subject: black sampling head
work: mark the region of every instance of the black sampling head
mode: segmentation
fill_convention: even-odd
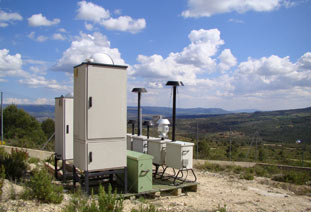
[[[148,91],[144,88],[134,88],[133,87],[132,92],[141,93],[145,93]]]
[[[144,121],[143,124],[145,126],[154,126],[153,122],[149,120],[148,121]]]
[[[166,86],[184,86],[183,82],[181,81],[168,81],[166,84]]]

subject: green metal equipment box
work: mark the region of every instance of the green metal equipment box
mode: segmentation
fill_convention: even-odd
[[[128,184],[129,190],[133,191],[138,193],[152,190],[152,164],[153,156],[150,155],[137,152],[128,150],[127,153],[127,158],[128,180]]]

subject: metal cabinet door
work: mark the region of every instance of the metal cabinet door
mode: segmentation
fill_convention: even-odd
[[[89,65],[88,68],[88,116],[87,120],[88,126],[87,125],[88,139],[110,138],[117,137],[121,138],[126,136],[126,114],[127,106],[126,102],[127,76],[126,69],[120,68],[96,66]]]
[[[86,122],[86,104],[87,106],[86,97],[86,85],[87,81],[86,78],[87,66],[83,65],[78,67],[74,68],[74,137],[79,139],[82,140],[86,139],[86,125],[85,120]]]
[[[64,151],[65,156],[62,158],[66,160],[73,159],[73,99],[71,98],[69,98],[64,100],[65,118],[64,130],[65,134]]]

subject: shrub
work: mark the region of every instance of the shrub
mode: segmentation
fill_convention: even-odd
[[[101,185],[99,186],[98,201],[96,202],[94,197],[92,193],[92,196],[91,201],[87,201],[89,200],[82,194],[80,189],[79,191],[74,194],[72,199],[70,203],[63,211],[66,212],[121,212],[123,209],[123,197],[119,198],[118,200],[116,190],[113,194],[111,185],[108,186],[108,193],[106,193],[104,189]]]
[[[164,210],[155,209],[157,208],[152,204],[149,204],[146,206],[141,205],[140,204],[139,209],[132,209],[131,212],[160,212]]]
[[[2,188],[4,183],[5,175],[5,170],[4,165],[1,165],[0,170],[0,200],[2,196]]]
[[[34,175],[30,177],[30,180],[25,183],[26,185],[25,191],[23,195],[21,196],[25,199],[36,199],[42,202],[47,203],[61,203],[63,199],[63,190],[62,186],[58,186],[53,184],[52,181],[52,177],[45,168],[40,168],[42,169],[35,169],[33,174]]]
[[[28,153],[25,151],[16,149],[12,149],[10,154],[5,153],[4,151],[0,151],[0,164],[3,164],[5,169],[6,178],[13,180],[20,180],[20,179],[26,172],[27,168],[27,164],[26,162],[28,157]]]
[[[276,176],[271,179],[279,182],[283,182],[295,184],[302,185],[311,180],[310,174],[305,173],[301,172],[296,172],[290,171],[292,172],[287,172],[281,175]]]

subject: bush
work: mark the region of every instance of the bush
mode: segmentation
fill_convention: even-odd
[[[35,169],[33,174],[34,175],[30,177],[30,180],[25,183],[26,186],[24,194],[23,193],[22,198],[27,199],[36,199],[42,202],[47,203],[61,203],[63,199],[63,190],[62,186],[58,186],[53,184],[52,182],[53,178],[52,177],[44,167],[40,168],[42,169]]]
[[[2,196],[2,188],[4,183],[5,175],[5,170],[4,165],[1,165],[0,170],[0,200]]]
[[[16,149],[12,149],[10,154],[5,153],[4,150],[0,150],[0,164],[3,164],[5,169],[6,178],[9,179],[14,180],[18,180],[25,175],[27,168],[27,164],[26,162],[28,158],[28,153],[25,151]]]
[[[160,212],[164,210],[160,210],[156,209],[156,207],[152,204],[148,204],[148,205],[144,207],[143,205],[140,205],[139,209],[132,209],[131,212]]]
[[[117,197],[116,190],[113,194],[111,185],[108,186],[108,193],[106,193],[104,189],[100,184],[99,188],[98,201],[96,202],[92,193],[92,196],[91,201],[87,201],[89,200],[81,193],[81,190],[78,190],[74,195],[72,199],[70,204],[62,211],[67,212],[121,212],[123,209],[123,196],[119,200]]]
[[[310,174],[305,173],[301,172],[295,172],[291,171],[291,172],[284,173],[284,174],[273,177],[272,180],[279,181],[279,182],[283,182],[295,184],[302,185],[311,180],[311,178]]]

